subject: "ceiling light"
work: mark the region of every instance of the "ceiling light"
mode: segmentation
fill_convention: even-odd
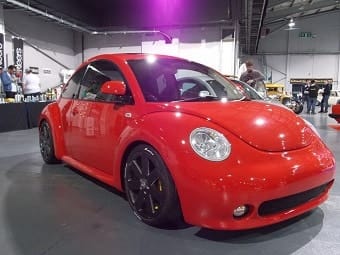
[[[295,22],[294,22],[293,18],[291,18],[288,24],[289,29],[290,28],[293,28],[295,26]]]

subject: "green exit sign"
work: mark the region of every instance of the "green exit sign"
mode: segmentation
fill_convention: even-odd
[[[304,38],[312,38],[312,33],[310,32],[300,32],[299,35],[299,37]]]

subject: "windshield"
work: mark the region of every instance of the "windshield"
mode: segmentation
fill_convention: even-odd
[[[232,83],[227,80],[221,75],[212,69],[196,63],[190,62],[185,60],[162,57],[157,57],[150,61],[147,56],[146,59],[138,60],[130,60],[128,63],[133,71],[138,81],[146,101],[158,102],[185,101],[191,102],[196,101],[205,101],[220,100],[222,99],[228,101],[235,100],[239,100],[244,97]]]
[[[248,99],[257,100],[263,100],[263,97],[254,89],[249,85],[241,81],[237,80],[232,80],[235,84],[239,86],[242,91]]]

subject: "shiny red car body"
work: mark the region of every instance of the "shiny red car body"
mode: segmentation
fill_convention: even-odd
[[[333,155],[308,123],[288,109],[265,102],[245,100],[237,97],[237,88],[231,83],[218,73],[206,67],[173,57],[138,54],[114,54],[97,56],[84,63],[71,78],[62,95],[56,102],[50,104],[42,111],[40,121],[40,144],[43,157],[48,164],[61,160],[102,181],[122,191],[129,189],[128,199],[137,217],[150,225],[163,226],[165,217],[173,216],[177,219],[183,218],[186,223],[214,229],[248,229],[276,223],[299,215],[316,207],[326,200],[335,175],[335,161]],[[144,67],[158,61],[179,62],[178,66],[195,65],[194,70],[214,77],[229,89],[227,99],[212,100],[206,97],[207,91],[197,98],[183,99],[186,90],[192,89],[191,85],[181,84],[179,98],[158,100],[148,97],[142,88],[141,81]],[[89,70],[95,71],[99,74],[106,72],[96,65],[98,61],[110,63],[120,75],[120,79],[111,78],[111,82],[104,80],[96,96],[82,96],[82,83],[91,84]],[[207,159],[196,153],[192,146],[210,155],[209,150],[217,157],[226,152],[223,147],[226,140],[230,150],[226,159]],[[110,100],[97,100],[98,94],[111,96]],[[196,137],[193,130],[201,127],[206,128]],[[70,93],[67,87],[77,87],[77,81],[79,88]],[[151,83],[151,78],[143,77],[144,81]],[[198,140],[208,134],[209,140]],[[214,137],[220,134],[223,136],[221,141]],[[144,167],[148,168],[147,173],[143,172]],[[229,100],[230,93],[235,97]],[[210,148],[204,151],[204,145]],[[146,61],[151,56],[153,61]],[[158,69],[167,68],[170,64]],[[137,68],[140,72],[136,76]],[[241,210],[240,216],[237,209]]]

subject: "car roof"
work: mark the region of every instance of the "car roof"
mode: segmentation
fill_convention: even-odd
[[[147,57],[148,56],[152,55],[158,58],[159,58],[181,59],[177,57],[158,54],[139,53],[115,53],[111,54],[103,54],[95,56],[87,60],[90,62],[101,59],[106,59],[110,60],[118,59],[123,61],[139,59],[143,59]]]

